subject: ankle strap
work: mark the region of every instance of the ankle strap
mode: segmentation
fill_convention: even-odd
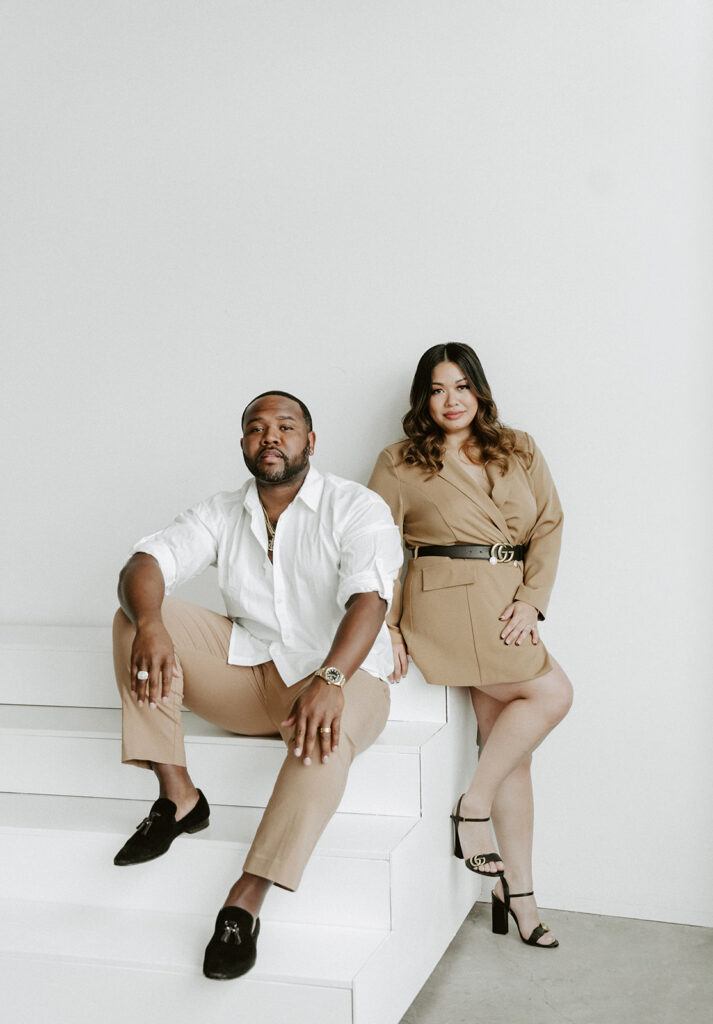
[[[469,818],[460,816],[456,814],[451,814],[451,820],[459,822],[486,822],[490,821],[490,817],[484,818]]]
[[[515,898],[532,896],[534,895],[534,891],[533,891],[525,893],[515,894],[510,893],[509,896],[510,899]]]

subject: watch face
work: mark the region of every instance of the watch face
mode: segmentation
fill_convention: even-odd
[[[330,667],[325,670],[325,675],[326,679],[332,682],[338,682],[341,678],[341,673],[337,668]]]

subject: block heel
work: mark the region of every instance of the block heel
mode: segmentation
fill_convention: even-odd
[[[508,935],[509,914],[514,919],[521,941],[527,945],[542,949],[553,949],[558,947],[559,943],[556,939],[551,943],[544,944],[539,942],[540,937],[549,932],[548,926],[540,922],[527,937],[523,936],[517,917],[510,905],[510,901],[514,899],[533,896],[534,892],[511,894],[506,880],[503,875],[502,880],[504,900],[500,900],[493,891],[491,896],[492,906],[492,931],[496,934]]]
[[[509,930],[509,920],[507,904],[499,899],[493,890],[491,895],[492,917],[492,931],[494,934],[507,935]]]

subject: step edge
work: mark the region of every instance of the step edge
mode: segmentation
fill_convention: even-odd
[[[354,933],[374,940],[374,945],[353,969],[351,977],[340,976],[336,978],[328,979],[307,975],[296,975],[288,977],[272,972],[260,971],[259,963],[250,972],[250,979],[261,982],[353,990],[354,981],[365,965],[388,939],[391,930],[383,928],[351,928],[347,926],[336,929],[334,925],[299,925],[293,922],[270,921],[270,929],[301,929],[332,935],[337,931]],[[203,975],[198,964],[181,962],[157,964],[141,961],[95,956],[85,953],[66,953],[6,948],[0,948],[0,959],[18,959],[90,967],[100,966],[157,973]],[[213,927],[214,917],[201,914],[189,914],[168,910],[160,912],[162,917],[178,918],[204,926],[208,932]],[[43,905],[41,901],[0,898],[0,908],[12,906],[20,910],[31,908],[38,909]],[[96,911],[98,907],[74,902],[59,901],[52,906]],[[110,912],[113,919],[123,913],[112,908]]]

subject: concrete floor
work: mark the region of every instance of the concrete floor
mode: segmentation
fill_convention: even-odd
[[[490,905],[477,902],[442,959],[403,1018],[401,1024],[561,1024],[711,1024],[713,1020],[713,929],[557,911],[544,911],[542,917],[562,943],[558,949],[549,951],[530,949],[520,941],[512,921],[509,936],[494,936],[490,930]]]

